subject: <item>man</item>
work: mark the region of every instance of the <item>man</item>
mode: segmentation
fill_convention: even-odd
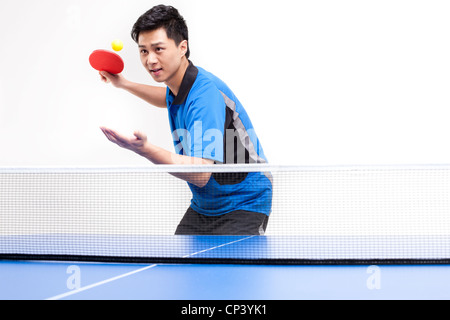
[[[106,72],[100,72],[103,81],[112,83],[115,87],[124,89],[155,106],[168,109],[169,119],[176,153],[172,153],[150,143],[143,133],[135,132],[133,137],[127,137],[107,128],[101,128],[109,140],[142,156],[155,164],[172,164],[183,165],[198,164],[207,165],[227,163],[265,163],[266,159],[250,120],[242,105],[225,83],[204,69],[195,66],[188,59],[190,55],[188,39],[188,29],[184,19],[174,7],[161,5],[153,8],[139,18],[132,29],[132,37],[138,45],[142,64],[156,82],[165,84],[167,88],[139,84],[126,80],[121,74],[113,75]],[[262,173],[206,173],[178,173],[173,175],[188,182],[193,195],[191,205],[176,230],[176,234],[241,235],[259,235],[264,234],[271,210],[272,194],[271,175]]]

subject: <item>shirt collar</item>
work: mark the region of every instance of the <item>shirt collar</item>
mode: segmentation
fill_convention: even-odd
[[[173,105],[180,105],[184,103],[196,79],[198,74],[198,70],[193,64],[190,60],[189,65],[186,71],[181,84],[180,87],[178,94],[175,98],[172,104]]]

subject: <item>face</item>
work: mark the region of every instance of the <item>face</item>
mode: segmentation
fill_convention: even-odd
[[[177,46],[174,40],[168,38],[165,29],[161,28],[153,31],[145,31],[140,33],[138,40],[141,61],[143,65],[156,82],[162,82],[167,83],[176,76],[180,68],[181,63],[187,51],[187,41],[183,41]]]

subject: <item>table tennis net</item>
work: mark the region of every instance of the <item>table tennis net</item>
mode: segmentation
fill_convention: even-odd
[[[143,168],[0,168],[0,259],[30,259],[95,261],[233,263],[355,264],[364,263],[450,263],[450,166],[378,166],[304,167],[263,165],[228,165],[198,166],[151,166]],[[200,172],[226,175],[257,173],[270,178],[273,194],[269,222],[264,235],[174,235],[177,226],[191,203],[192,193],[187,183],[176,176]]]

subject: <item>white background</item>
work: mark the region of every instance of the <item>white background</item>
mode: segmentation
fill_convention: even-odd
[[[448,111],[450,104],[450,1],[387,0],[319,0],[309,1],[277,0],[181,0],[164,2],[178,8],[187,21],[190,32],[191,61],[215,74],[228,84],[246,107],[271,163],[304,165],[450,163]],[[88,57],[94,49],[110,49],[110,43],[116,38],[122,39],[126,46],[120,53],[126,64],[124,75],[132,81],[155,84],[140,64],[137,47],[130,37],[131,28],[138,16],[160,2],[129,0],[0,0],[0,166],[147,165],[146,160],[107,141],[99,129],[102,124],[130,135],[136,129],[147,133],[152,142],[169,150],[173,149],[166,111],[154,108],[123,91],[101,82],[97,73],[89,66]]]

